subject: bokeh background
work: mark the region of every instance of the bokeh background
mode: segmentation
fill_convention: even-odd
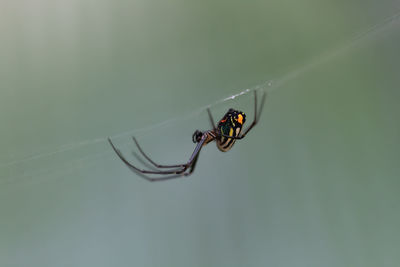
[[[400,154],[399,135],[400,3],[394,0],[372,1],[303,0],[299,1],[193,1],[27,0],[1,0],[0,8],[0,266],[172,266],[400,266],[399,164]],[[135,134],[149,154],[160,163],[184,162],[194,149],[190,134],[196,129],[209,129],[204,107],[211,104],[215,119],[219,119],[229,107],[240,108],[252,117],[253,106],[251,94],[215,104],[219,100],[257,85],[269,93],[260,124],[228,153],[221,153],[211,144],[202,151],[195,173],[188,178],[159,183],[149,183],[131,172],[119,160],[106,142],[109,135],[131,161],[135,160],[130,134]]]

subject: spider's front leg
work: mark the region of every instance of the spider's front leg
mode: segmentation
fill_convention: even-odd
[[[110,138],[108,138],[108,141],[115,152],[122,161],[128,167],[143,178],[149,181],[159,181],[188,176],[193,172],[197,162],[201,149],[208,137],[208,132],[202,133],[199,131],[197,131],[193,137],[197,137],[201,133],[201,137],[196,146],[191,156],[188,161],[184,164],[170,165],[161,165],[156,163],[149,158],[144,152],[134,137],[133,139],[137,146],[139,150],[146,159],[155,166],[159,168],[174,168],[167,170],[151,170],[141,169],[135,166],[126,159],[123,155],[120,150],[115,147]],[[165,175],[167,176],[153,178],[146,175]]]

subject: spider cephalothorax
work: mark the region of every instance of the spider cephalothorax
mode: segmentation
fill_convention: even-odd
[[[262,97],[260,108],[257,108],[257,95],[255,90],[254,93],[254,121],[242,132],[242,127],[246,120],[246,116],[243,112],[232,109],[229,109],[228,111],[219,122],[217,126],[215,126],[213,118],[210,109],[207,109],[211,125],[213,129],[205,131],[196,130],[192,136],[192,141],[197,144],[190,158],[186,163],[171,165],[163,165],[155,163],[141,148],[135,137],[132,138],[140,152],[146,160],[154,166],[153,170],[149,170],[141,169],[128,162],[119,150],[115,147],[110,138],[108,140],[113,149],[122,161],[133,171],[150,181],[158,181],[181,177],[190,175],[194,170],[202,147],[211,142],[211,141],[215,141],[219,150],[225,152],[231,149],[236,140],[244,138],[247,134],[257,123],[262,110],[265,98],[265,92]],[[166,175],[159,177],[148,177],[147,174],[154,175]]]

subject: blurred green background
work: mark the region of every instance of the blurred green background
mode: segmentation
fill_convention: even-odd
[[[400,266],[399,145],[400,22],[398,17],[381,24],[400,10],[399,1],[334,1],[330,0],[276,1],[163,1],[53,0],[23,1],[1,0],[0,5],[0,230],[0,266],[275,266]],[[272,80],[272,86],[261,86],[269,93],[260,124],[228,153],[220,153],[212,143],[202,151],[195,173],[188,178],[159,183],[144,181],[124,166],[106,142],[106,136],[112,136],[125,155],[133,161],[131,135],[135,134],[146,150],[157,161],[165,163],[184,162],[195,148],[190,137],[195,129],[209,129],[206,113],[201,108],[242,90],[261,84]],[[215,119],[219,119],[229,107],[239,108],[252,117],[253,105],[250,94],[212,106]],[[359,38],[355,37],[378,24],[373,30]]]

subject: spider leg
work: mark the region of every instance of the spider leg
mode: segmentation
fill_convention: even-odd
[[[156,171],[144,170],[137,167],[127,161],[120,151],[120,150],[115,147],[110,138],[107,139],[115,152],[124,163],[131,169],[141,173],[148,174],[179,174],[183,172],[184,172],[187,167],[183,167],[179,169],[167,171]]]
[[[144,157],[145,158],[152,164],[156,167],[159,168],[181,168],[185,167],[186,164],[168,165],[163,165],[155,163],[143,150],[139,144],[137,140],[133,135],[132,138],[138,148],[140,152]]]
[[[188,172],[184,172],[181,174],[172,175],[168,176],[160,177],[150,177],[138,172],[136,172],[137,174],[138,175],[147,180],[151,182],[162,181],[168,180],[190,176],[193,172],[195,168],[199,155],[197,155],[192,164],[190,167],[190,169]]]
[[[133,171],[139,175],[143,178],[149,181],[160,181],[178,178],[190,175],[194,170],[194,168],[197,162],[198,157],[202,147],[207,139],[208,134],[207,132],[203,134],[201,139],[196,146],[191,156],[186,164],[178,165],[181,168],[165,171],[153,171],[141,169],[128,162],[122,154],[119,149],[115,147],[110,138],[108,140],[113,149],[120,159]],[[146,174],[165,175],[169,175],[171,176],[157,177],[153,178],[146,175]],[[185,171],[190,168],[189,172]],[[148,161],[152,162],[151,160]]]
[[[214,131],[216,131],[216,128],[213,117],[211,113],[210,108],[207,108],[207,110],[209,118],[211,125],[212,126]]]
[[[199,157],[199,153],[195,158],[188,172],[183,172],[182,174],[178,174],[164,177],[158,177],[154,178],[146,176],[141,173],[137,173],[138,175],[147,180],[152,182],[157,181],[162,181],[185,177],[189,176],[193,173],[196,166],[197,161]]]
[[[254,92],[254,102],[255,100],[254,109],[254,119],[253,121],[243,134],[237,139],[241,139],[244,138],[247,134],[258,122],[259,117],[261,114],[264,104],[266,96],[266,94],[263,90],[263,93],[261,101],[260,109],[257,109],[257,94],[255,90]]]
[[[147,168],[153,170],[158,170],[158,168],[157,168],[151,164],[146,160],[145,160],[141,154],[134,151],[131,152],[134,157],[143,165]]]
[[[186,176],[188,176],[192,174],[196,166],[197,161],[199,156],[199,155],[198,153],[194,160],[190,168],[189,172],[183,174]]]
[[[265,91],[263,91],[261,102],[261,104],[257,114],[257,122],[261,115],[261,113],[263,109],[265,101],[267,95]]]

